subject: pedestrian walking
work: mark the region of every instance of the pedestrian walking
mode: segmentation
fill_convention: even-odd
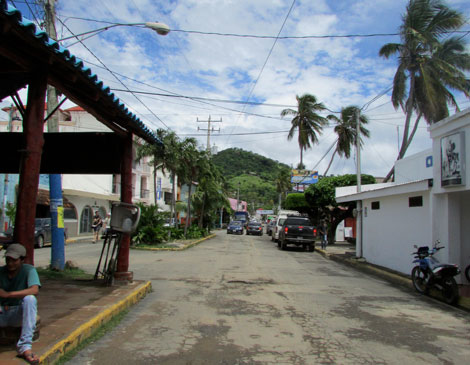
[[[95,211],[95,213],[93,217],[92,225],[93,233],[93,241],[91,242],[95,243],[99,238],[99,233],[103,223],[98,211]]]
[[[105,236],[107,235],[110,229],[111,214],[112,213],[108,212],[106,218],[103,220],[102,235]]]

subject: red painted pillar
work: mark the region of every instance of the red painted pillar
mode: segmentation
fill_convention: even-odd
[[[131,133],[123,139],[123,150],[121,158],[121,201],[125,203],[132,203],[132,151],[133,139]],[[118,281],[124,282],[133,280],[133,273],[128,271],[129,266],[130,234],[123,234],[121,242],[121,246],[117,263],[117,270],[115,274],[115,279]]]
[[[46,72],[38,71],[29,85],[28,90],[27,108],[23,122],[23,132],[24,142],[21,160],[19,186],[15,222],[14,241],[20,243],[26,247],[27,254],[26,263],[34,265],[34,238],[36,206],[42,150],[44,142],[43,130],[44,130],[44,109],[47,84],[47,76]]]

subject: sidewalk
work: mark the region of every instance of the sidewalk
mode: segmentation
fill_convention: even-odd
[[[62,356],[74,348],[95,330],[107,322],[114,316],[134,304],[148,293],[151,289],[151,282],[137,281],[125,286],[106,287],[100,282],[88,280],[72,280],[66,281],[62,280],[42,279],[42,287],[38,299],[38,312],[41,318],[40,335],[39,340],[33,343],[33,350],[40,358],[42,364],[51,364]],[[25,364],[25,361],[16,357],[15,343],[11,345],[0,346],[0,364]]]
[[[356,258],[355,251],[355,246],[348,243],[338,242],[333,245],[330,245],[324,250],[316,246],[315,250],[324,256],[332,260],[346,264],[360,270],[380,277],[388,281],[408,288],[414,290],[414,288],[410,276],[392,270],[368,263],[363,259]],[[460,295],[458,306],[466,310],[470,310],[470,286],[466,285],[459,285]]]

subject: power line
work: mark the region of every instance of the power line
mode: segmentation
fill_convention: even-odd
[[[247,102],[249,101],[256,86],[260,78],[269,59],[277,42],[278,38],[282,31],[293,8],[295,4],[296,0],[293,0],[293,1],[287,14],[283,22],[276,38],[271,48],[257,77],[250,91],[246,100]],[[246,107],[246,102],[243,108],[243,112],[245,111]],[[231,130],[233,131],[235,127]],[[229,137],[227,140],[228,141]]]
[[[117,81],[133,94],[133,95],[146,109],[164,125],[167,129],[171,130],[171,128],[167,126],[165,122],[164,122],[144,103],[134,94],[129,89],[103,62],[81,41],[80,42],[84,48],[90,52],[100,63],[103,67],[115,77]],[[59,22],[73,34],[73,33],[64,22],[58,18]]]
[[[131,92],[136,94],[149,95],[178,98],[183,98],[193,100],[197,100],[217,102],[225,103],[240,104],[245,104],[259,106],[267,106],[278,107],[289,108],[296,107],[293,105],[271,104],[269,103],[255,102],[235,100],[224,99],[210,98],[199,97],[182,95],[173,93],[171,94],[167,94],[152,92],[141,91],[133,90],[113,89],[114,91],[125,92]]]
[[[205,35],[229,37],[245,38],[266,39],[284,40],[285,39],[315,39],[338,38],[364,38],[379,37],[400,36],[400,33],[380,33],[358,34],[337,34],[292,36],[281,36],[245,34],[232,33],[212,32],[198,31],[194,30],[172,29],[171,32],[177,32],[181,33]],[[69,16],[68,18],[73,19],[88,21],[113,25],[118,23],[87,18]],[[456,31],[441,32],[444,33],[454,33],[468,35],[469,31]]]

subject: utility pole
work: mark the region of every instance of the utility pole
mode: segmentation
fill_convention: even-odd
[[[238,182],[237,195],[237,200],[236,209],[238,212],[239,208],[239,194],[240,186],[240,182]]]
[[[51,223],[51,236],[52,241],[51,258],[51,268],[59,270],[63,270],[65,265],[64,238],[64,228],[62,187],[60,174],[50,174],[49,179]],[[45,0],[44,5],[45,9],[45,25],[48,36],[52,39],[57,40],[55,25],[55,0]],[[57,92],[55,88],[48,84],[47,91],[47,114],[50,115],[57,107],[58,103]],[[48,132],[59,132],[59,122],[58,113],[54,112],[49,118],[47,122]]]
[[[210,115],[207,121],[199,121],[197,118],[197,122],[200,123],[208,123],[208,128],[206,129],[198,127],[197,131],[201,130],[203,131],[207,130],[207,144],[206,149],[210,154],[210,134],[215,131],[220,132],[220,128],[218,129],[214,129],[214,127],[211,128],[211,122],[214,123],[221,123],[223,119],[211,121],[211,117]]]
[[[361,147],[360,128],[360,109],[356,109],[356,158],[357,168],[356,166],[357,174],[357,193],[361,193],[361,158],[360,151]],[[356,257],[361,258],[363,254],[362,237],[362,201],[357,199],[357,205],[356,228]]]

